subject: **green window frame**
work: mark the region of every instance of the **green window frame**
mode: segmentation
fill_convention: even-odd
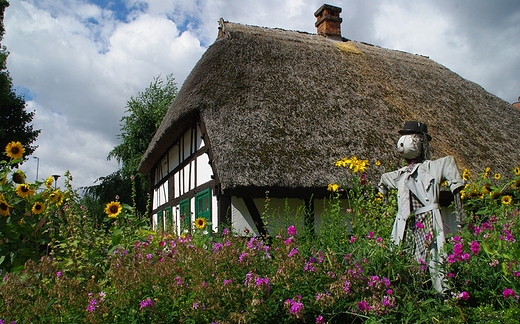
[[[163,231],[164,229],[164,223],[163,212],[162,210],[157,212],[157,225],[156,230],[160,230]]]
[[[207,222],[211,222],[211,192],[209,188],[195,195],[195,218],[199,218],[200,217],[204,218]]]
[[[172,230],[174,223],[174,221],[172,211],[172,207],[170,206],[166,208],[165,207],[164,212],[165,226],[165,230],[170,231]]]
[[[182,201],[181,201],[179,205],[180,230],[181,234],[186,230],[191,233],[191,216],[190,203],[190,199],[186,199]]]

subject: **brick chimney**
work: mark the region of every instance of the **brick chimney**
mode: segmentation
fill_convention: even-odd
[[[342,18],[340,18],[340,14],[343,10],[339,7],[323,4],[314,14],[317,19],[315,26],[317,29],[317,33],[322,36],[336,40],[341,40],[341,26]]]

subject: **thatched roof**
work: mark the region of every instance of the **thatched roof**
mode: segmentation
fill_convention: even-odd
[[[352,156],[370,160],[372,176],[376,182],[383,169],[374,167],[375,160],[398,162],[394,147],[399,137],[398,131],[407,119],[427,122],[432,137],[433,158],[454,155],[461,169],[465,167],[479,173],[487,166],[504,173],[520,163],[519,142],[520,110],[426,57],[388,49],[354,41],[335,42],[314,34],[222,22],[218,39],[208,49],[186,80],[152,140],[141,162],[140,171],[146,174],[186,128],[190,120],[197,117],[206,126],[218,178],[224,191],[243,188],[322,188],[347,176],[348,172],[334,166],[333,161]]]

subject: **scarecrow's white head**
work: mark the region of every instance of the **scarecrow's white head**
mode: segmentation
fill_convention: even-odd
[[[416,159],[422,155],[422,135],[414,134],[409,135],[405,135],[400,137],[397,144],[397,150],[405,159],[410,160]]]

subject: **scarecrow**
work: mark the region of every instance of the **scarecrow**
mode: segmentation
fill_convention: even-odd
[[[403,128],[399,132],[401,136],[397,144],[397,149],[408,165],[398,170],[382,174],[378,190],[385,196],[389,189],[398,189],[398,211],[393,226],[391,237],[392,241],[397,245],[403,244],[404,249],[415,257],[419,263],[428,263],[433,285],[438,292],[444,292],[447,288],[444,282],[444,276],[439,267],[444,255],[445,231],[439,204],[439,198],[441,183],[445,180],[454,196],[458,222],[462,222],[464,218],[464,213],[459,193],[464,184],[453,156],[448,156],[435,160],[430,160],[430,153],[429,142],[432,138],[428,133],[426,124],[415,121],[406,121]]]

